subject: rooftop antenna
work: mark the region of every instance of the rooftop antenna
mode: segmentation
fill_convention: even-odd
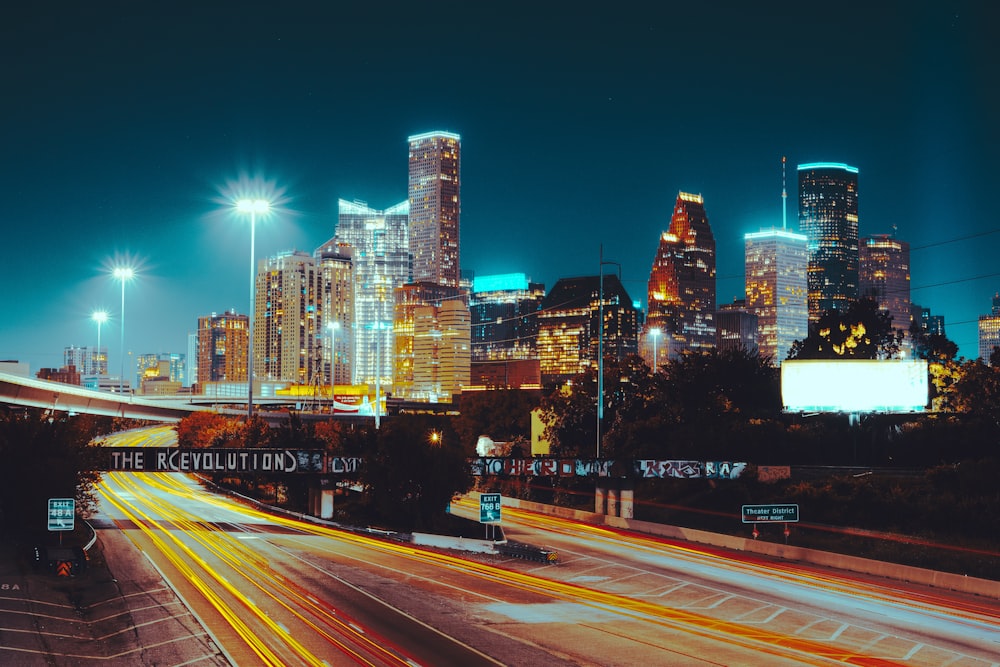
[[[783,231],[787,231],[787,202],[786,179],[786,157],[782,156],[782,215]]]

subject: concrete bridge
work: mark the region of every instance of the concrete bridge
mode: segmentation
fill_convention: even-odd
[[[214,399],[199,395],[189,396],[138,397],[129,394],[120,394],[86,389],[78,386],[0,373],[0,404],[46,409],[60,412],[101,415],[173,423],[196,411],[209,410],[223,415],[240,416],[246,414],[245,399],[241,408],[239,398]],[[267,406],[293,408],[302,401],[290,398],[254,399],[255,408]],[[260,411],[260,416],[269,422],[281,422],[289,418],[286,410],[273,412]]]

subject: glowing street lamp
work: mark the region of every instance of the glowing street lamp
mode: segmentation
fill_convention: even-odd
[[[133,269],[129,267],[118,267],[113,270],[113,277],[121,282],[121,299],[120,346],[121,360],[119,384],[119,395],[123,394],[123,387],[125,360],[125,347],[124,343],[125,337],[125,284],[134,277],[135,273]]]
[[[270,208],[270,203],[263,199],[239,199],[235,205],[238,212],[250,214],[250,306],[248,322],[248,356],[247,365],[248,395],[247,418],[249,422],[253,415],[253,372],[254,338],[255,304],[256,298],[255,280],[256,276],[255,257],[255,226],[257,214],[266,214]]]
[[[439,446],[442,442],[442,432],[435,430],[430,433],[429,438],[430,443],[434,446]]]
[[[107,321],[108,317],[108,313],[103,310],[93,312],[91,319],[97,323],[97,357],[98,361],[97,368],[97,375],[106,374],[107,370],[105,365],[101,363],[101,330],[103,323]],[[101,372],[103,367],[104,373]]]
[[[654,374],[656,373],[658,366],[658,340],[662,333],[662,329],[655,327],[649,330],[649,334],[652,338],[653,342],[653,362],[652,369]]]

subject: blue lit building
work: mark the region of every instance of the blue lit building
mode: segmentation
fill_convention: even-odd
[[[530,282],[524,273],[477,276],[474,280],[469,305],[472,321],[471,341],[473,361],[523,360],[537,358],[536,343],[538,331],[538,312],[545,295],[544,284]]]
[[[858,168],[841,163],[823,163],[798,164],[799,204],[799,228],[806,236],[809,256],[808,267],[809,321],[817,321],[822,313],[831,310],[845,311],[858,299],[859,288]]]

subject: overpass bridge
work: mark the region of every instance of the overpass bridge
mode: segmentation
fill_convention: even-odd
[[[88,389],[79,386],[0,373],[0,404],[44,409],[75,414],[88,414],[173,423],[196,411],[212,411],[223,415],[236,416],[246,415],[245,401],[239,408],[240,400],[231,398],[217,399],[201,396],[136,397],[130,394],[120,394]],[[284,422],[288,417],[288,408],[294,409],[301,404],[301,399],[280,397],[254,399],[255,409],[260,410],[259,415],[268,422]],[[265,407],[282,407],[286,410],[267,412]],[[331,418],[326,413],[323,418]]]

